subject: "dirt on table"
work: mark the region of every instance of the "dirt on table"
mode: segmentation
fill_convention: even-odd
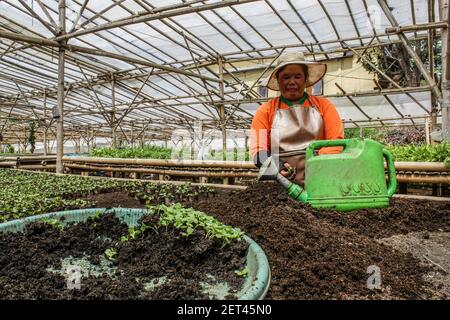
[[[145,208],[145,203],[133,197],[129,196],[128,191],[118,191],[114,192],[100,194],[97,194],[86,197],[86,200],[94,202],[96,208],[114,208],[112,207],[121,208]]]
[[[225,247],[221,241],[208,239],[203,231],[197,231],[189,237],[183,236],[180,230],[169,227],[157,227],[158,215],[144,216],[142,222],[152,227],[134,239],[124,241],[120,238],[129,234],[128,227],[111,214],[106,214],[97,218],[75,224],[71,224],[63,229],[49,223],[37,222],[27,225],[24,233],[0,233],[0,299],[190,299],[208,299],[214,297],[215,292],[207,288],[225,284],[229,286],[228,294],[220,298],[233,298],[243,282],[243,277],[236,275],[235,271],[244,269],[248,244],[244,241],[239,241]],[[79,283],[74,277],[74,271],[78,272]]]
[[[382,238],[397,234],[406,234],[412,231],[431,231],[442,232],[450,230],[450,209],[448,203],[425,201],[413,201],[409,199],[393,199],[390,206],[385,209],[362,210],[344,213],[331,210],[317,210],[291,199],[278,184],[271,182],[260,182],[252,185],[245,191],[234,192],[211,199],[206,199],[186,205],[213,215],[226,223],[240,228],[261,245],[268,257],[272,273],[272,281],[267,298],[272,299],[420,299],[437,298],[433,288],[424,276],[431,271],[444,272],[435,269],[433,265],[424,263],[408,252],[402,252],[389,245],[378,242],[373,238]],[[443,288],[439,298],[448,299]],[[450,283],[442,283],[446,288],[450,288]],[[377,285],[377,275],[382,285]]]

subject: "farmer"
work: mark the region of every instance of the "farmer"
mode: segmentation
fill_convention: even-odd
[[[276,62],[276,66],[266,81],[265,86],[272,90],[280,91],[281,95],[268,101],[258,108],[252,122],[252,138],[250,152],[255,163],[259,168],[267,158],[272,155],[274,159],[279,164],[278,168],[281,174],[296,183],[303,184],[305,167],[305,149],[313,140],[320,140],[343,139],[344,135],[342,122],[334,105],[328,99],[317,96],[308,95],[304,88],[312,86],[324,77],[327,68],[325,64],[305,61],[303,53],[290,53],[281,56]],[[341,152],[341,147],[329,147],[320,149],[318,153],[337,153]]]

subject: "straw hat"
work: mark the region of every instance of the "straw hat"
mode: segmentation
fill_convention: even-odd
[[[308,68],[308,78],[306,82],[306,87],[309,87],[313,85],[321,79],[322,79],[325,74],[327,69],[327,65],[322,63],[313,62],[305,61],[304,55],[301,51],[297,53],[288,53],[281,56],[276,60],[275,64],[276,66],[268,78],[266,78],[261,84],[272,90],[279,91],[278,81],[276,77],[277,72],[282,68],[287,65],[292,64],[305,64]]]

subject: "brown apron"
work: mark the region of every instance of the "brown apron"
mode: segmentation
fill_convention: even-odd
[[[271,131],[271,154],[276,157],[277,156],[288,163],[297,170],[293,182],[303,185],[305,176],[305,160],[306,148],[312,141],[324,139],[324,126],[322,117],[316,106],[312,104],[308,96],[308,99],[312,107],[295,106],[284,109],[280,109],[281,98],[279,98],[278,104]]]

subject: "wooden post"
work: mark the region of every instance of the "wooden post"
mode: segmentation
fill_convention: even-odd
[[[47,104],[46,106],[47,100],[47,93],[45,87],[44,90],[44,97],[43,106],[44,108],[43,113],[44,123],[43,142],[44,150],[43,150],[45,157],[47,154],[47,133],[48,129],[47,124]]]
[[[442,79],[441,83],[442,99],[441,103],[442,119],[442,134],[445,141],[450,141],[450,110],[449,112],[450,104],[450,67],[449,62],[450,48],[450,37],[449,33],[448,28],[444,28],[441,30],[442,44]],[[441,0],[440,4],[441,16],[441,21],[449,22],[450,12],[449,0]]]
[[[80,144],[81,142],[79,138],[77,139],[78,138],[74,138],[73,140],[75,144],[75,153],[78,153],[76,154],[80,153]]]
[[[59,118],[57,120],[57,152],[56,169],[56,173],[63,173],[63,164],[62,160],[64,151],[64,120],[63,122],[64,114],[64,94],[65,54],[65,50],[63,46],[68,42],[64,40],[60,42],[59,52],[58,69],[58,79],[57,98]],[[65,33],[65,16],[66,12],[65,7],[65,0],[59,0],[59,34],[62,35]]]
[[[245,146],[244,161],[250,160],[251,162],[250,156],[251,155],[249,155],[249,159],[247,159],[247,154],[249,154],[249,149],[248,143],[249,139],[249,137],[246,132],[245,137]]]
[[[135,122],[131,121],[131,138],[130,140],[131,148],[134,148],[134,123]]]
[[[425,117],[425,134],[426,142],[427,144],[431,144],[431,138],[430,134],[432,125],[432,122],[431,117],[427,117],[426,119]]]
[[[225,112],[225,108],[223,104],[219,104],[219,111],[220,123],[222,134],[222,142],[223,156],[223,160],[226,161],[227,154],[227,143],[226,138],[227,140],[226,125]],[[223,61],[221,56],[218,56],[219,78],[220,76],[219,89],[219,94],[222,100],[224,99],[224,82],[223,65]]]
[[[417,67],[424,78],[430,86],[432,91],[436,94],[437,97],[441,97],[441,92],[438,87],[436,83],[426,69],[423,63],[418,55],[410,45],[406,36],[402,33],[398,33],[398,36],[409,55],[414,61]],[[386,0],[377,0],[380,6],[393,27],[397,27],[399,26],[394,16],[390,10]],[[444,60],[444,40],[443,42],[442,55]],[[442,28],[442,34],[444,37],[444,32],[446,32],[447,28]],[[443,0],[443,2],[448,3],[448,0]],[[442,15],[442,21],[446,21]],[[447,10],[448,10],[448,5],[446,6]],[[443,66],[444,69],[444,63]]]
[[[434,64],[434,58],[435,60],[434,51],[435,28],[429,28],[428,31],[428,50],[429,70],[430,74],[434,81],[436,81],[435,75]],[[431,115],[429,127],[429,131],[435,131],[437,124],[437,102],[438,98],[432,90],[431,95]],[[434,23],[435,21],[435,15],[434,10],[435,4],[435,0],[428,0],[428,16],[429,22]]]
[[[112,146],[113,148],[117,148],[117,137],[116,132],[117,128],[115,116],[116,114],[116,100],[115,96],[116,86],[115,77],[113,73],[112,75],[112,102],[112,109],[110,123],[112,131]]]

